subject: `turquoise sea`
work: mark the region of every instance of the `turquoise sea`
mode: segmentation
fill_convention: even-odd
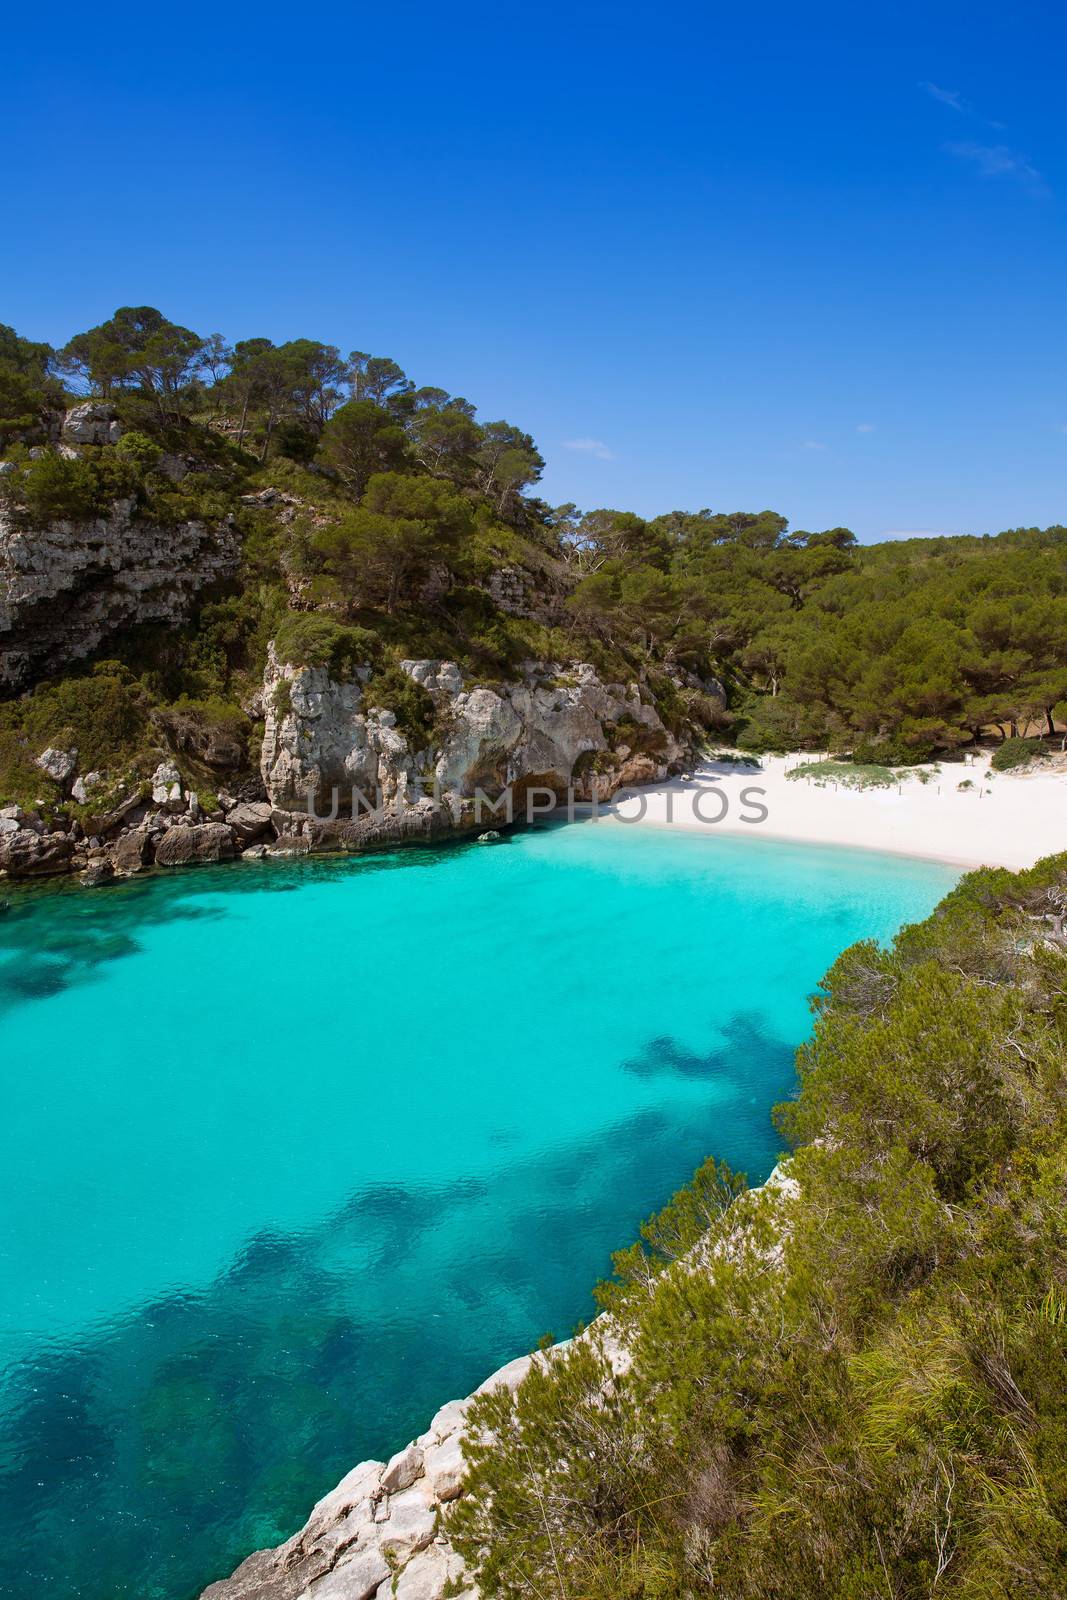
[[[793,1050],[809,1029],[808,995],[842,947],[926,914],[956,878],[951,868],[864,853],[589,823],[530,830],[494,847],[468,845],[350,860],[230,865],[86,892],[75,885],[8,889],[0,926],[0,1008],[2,1227],[0,1234],[0,1593],[37,1600],[186,1600],[256,1547],[288,1536],[318,1497],[361,1457],[386,1455],[424,1427],[433,1411],[549,1332],[560,1338],[593,1312],[589,1289],[618,1249],[710,1151],[761,1181],[777,1156],[769,1110],[793,1085]]]

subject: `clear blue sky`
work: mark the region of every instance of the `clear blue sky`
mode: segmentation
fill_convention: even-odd
[[[849,524],[866,540],[891,531],[984,531],[1067,519],[1067,391],[1064,356],[1067,124],[1062,112],[1067,16],[1058,4],[632,4],[337,4],[79,4],[14,9],[4,20],[2,321],[58,343],[125,303],[149,303],[204,333],[314,337],[395,357],[419,383],[437,383],[532,431],[547,458],[546,498],[637,509],[774,507],[802,528]]]

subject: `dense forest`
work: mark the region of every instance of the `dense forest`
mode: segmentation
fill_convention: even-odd
[[[473,1418],[497,1443],[473,1448],[470,1487],[450,1518],[450,1533],[489,1597],[648,1600],[709,1595],[728,1600],[859,1600],[947,1595],[985,1600],[1067,1595],[1067,937],[1067,855],[1018,874],[988,869],[968,875],[926,922],[904,929],[888,951],[869,941],[846,950],[822,982],[812,1041],[799,1052],[800,1093],[776,1112],[790,1146],[789,1186],[753,1191],[712,1160],[615,1262],[616,1274],[599,1293],[634,1361],[620,1378],[596,1337],[576,1341],[511,1393],[504,1387],[478,1401]]]
[[[303,338],[284,343],[198,334],[148,307],[126,308],[56,349],[0,328],[0,510],[15,529],[109,517],[118,507],[160,530],[194,519],[237,529],[241,569],[201,597],[179,625],[133,627],[108,639],[93,659],[23,684],[0,705],[0,799],[30,796],[43,781],[30,760],[41,743],[71,736],[99,767],[132,766],[174,716],[255,749],[249,710],[271,639],[283,658],[349,671],[357,661],[374,667],[376,698],[414,732],[429,730],[430,711],[397,667],[403,657],[452,657],[477,682],[514,678],[523,661],[591,661],[615,680],[640,682],[671,725],[692,739],[735,742],[747,750],[818,749],[896,765],[955,750],[980,738],[1052,733],[1067,717],[1067,530],[1060,528],[860,547],[849,530],[793,531],[777,513],[672,512],[647,520],[625,511],[549,505],[535,494],[544,461],[530,435],[506,421],[479,421],[474,404],[439,387],[418,387],[392,360]],[[114,442],[66,443],[63,412],[89,397],[117,419]],[[500,577],[517,575],[524,600],[510,603]],[[727,702],[702,692],[711,678],[726,686]]]

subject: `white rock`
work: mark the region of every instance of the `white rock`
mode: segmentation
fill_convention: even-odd
[[[424,1453],[425,1486],[437,1501],[446,1502],[456,1498],[460,1494],[466,1471],[466,1464],[463,1458],[461,1436],[457,1433]]]
[[[534,1363],[535,1357],[529,1354],[515,1359],[496,1371],[473,1392],[478,1396],[499,1388],[505,1387],[514,1392],[522,1383]]]
[[[62,427],[63,439],[69,443],[102,445],[116,443],[122,435],[122,425],[115,419],[111,406],[98,402],[88,401],[74,407],[66,412]]]
[[[368,1460],[358,1464],[326,1495],[314,1506],[307,1525],[309,1530],[316,1531],[339,1521],[363,1501],[371,1499],[377,1491],[383,1468],[383,1462]]]
[[[455,1554],[435,1545],[415,1556],[403,1569],[395,1581],[393,1593],[396,1600],[443,1600],[447,1590],[467,1577],[463,1564]]]
[[[182,794],[180,773],[172,761],[164,761],[157,766],[152,779],[152,799],[155,804],[171,807],[176,803],[180,803]]]
[[[390,1567],[379,1549],[373,1546],[365,1546],[355,1551],[347,1560],[343,1558],[333,1570],[310,1585],[305,1592],[307,1600],[369,1600],[381,1584],[390,1577]]]
[[[454,1400],[448,1402],[437,1411],[430,1422],[429,1431],[438,1441],[443,1441],[457,1431],[464,1423],[469,1400]]]
[[[77,777],[72,785],[71,794],[77,804],[86,804],[88,800],[90,791],[102,782],[102,776],[97,770],[87,774]]]
[[[416,1443],[411,1443],[393,1456],[387,1464],[381,1478],[382,1488],[391,1494],[408,1488],[422,1472],[423,1468],[422,1452]]]
[[[388,1519],[379,1529],[379,1547],[388,1555],[403,1558],[429,1545],[433,1540],[437,1517],[417,1486],[390,1497],[388,1504]]]
[[[76,772],[78,753],[77,749],[64,750],[53,747],[49,747],[36,758],[35,765],[44,772],[57,783],[65,784]]]

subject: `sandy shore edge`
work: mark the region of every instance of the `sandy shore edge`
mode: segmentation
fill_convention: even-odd
[[[787,775],[810,755],[764,756],[757,767],[742,767],[724,760],[705,760],[689,776],[621,795],[597,808],[597,818],[614,826],[677,828],[713,839],[724,836],[862,850],[936,861],[967,870],[982,866],[1026,869],[1043,856],[1067,849],[1067,771],[1061,768],[1022,774],[991,773],[987,757],[918,768],[890,788],[855,789]],[[592,807],[575,807],[576,820],[591,820]]]

